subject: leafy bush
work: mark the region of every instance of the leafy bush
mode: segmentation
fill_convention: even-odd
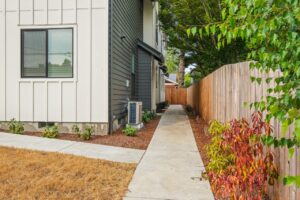
[[[24,130],[24,126],[21,122],[17,121],[14,119],[13,119],[8,123],[10,132],[14,133],[15,134],[23,134]]]
[[[165,102],[157,103],[156,106],[156,112],[159,113],[164,112],[162,111],[168,107],[168,103],[166,100]]]
[[[186,112],[189,114],[193,114],[194,110],[192,106],[188,105],[185,107]]]
[[[78,136],[79,138],[80,136],[80,127],[79,129],[78,125],[73,125],[72,128],[72,132]]]
[[[148,111],[144,111],[143,114],[142,119],[144,123],[148,123],[156,117],[156,114],[154,112]]]
[[[92,135],[94,132],[94,131],[93,127],[87,127],[89,126],[85,127],[84,131],[80,134],[80,138],[84,140],[90,140]]]
[[[57,138],[59,136],[58,127],[57,125],[53,126],[50,126],[52,127],[47,126],[44,131],[42,136],[48,138]]]
[[[208,167],[208,175],[213,189],[218,199],[263,199],[266,193],[268,183],[273,185],[278,176],[278,171],[273,161],[274,157],[268,148],[264,148],[262,137],[263,134],[271,135],[272,130],[269,124],[262,121],[262,113],[254,113],[252,116],[252,121],[251,126],[245,119],[239,120],[232,120],[229,125],[216,122],[212,123],[209,130],[211,135],[214,137],[211,144],[208,148],[210,157],[210,163]]]
[[[165,101],[165,107],[169,107],[170,105],[171,104],[167,101]]]
[[[137,134],[137,129],[128,125],[127,125],[125,129],[123,129],[123,133],[127,136],[135,137]]]
[[[151,120],[149,115],[147,114],[149,113],[144,112],[146,113],[143,113],[142,119],[144,123],[149,123]]]
[[[206,146],[208,157],[209,155],[210,161],[207,167],[207,171],[213,172],[217,174],[221,174],[223,170],[224,170],[230,165],[234,164],[234,155],[232,151],[228,148],[224,148],[222,147],[223,137],[223,133],[227,130],[229,129],[229,124],[223,124],[217,121],[212,121],[210,124],[209,128],[209,132],[212,136],[211,144],[208,146]]]

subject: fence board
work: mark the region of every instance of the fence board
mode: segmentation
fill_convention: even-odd
[[[166,101],[167,101],[171,104],[176,104],[187,105],[187,89],[185,88],[179,88],[176,86],[168,86],[170,85],[166,86],[165,94],[166,96]],[[192,96],[191,97],[192,99]]]

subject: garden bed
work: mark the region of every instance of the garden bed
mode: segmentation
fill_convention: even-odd
[[[0,199],[84,199],[121,200],[126,192],[135,170],[136,165],[132,164],[125,164],[86,158],[55,153],[49,153],[0,147]]]
[[[206,131],[208,126],[206,122],[203,120],[192,115],[189,115],[190,124],[191,124],[198,149],[201,155],[201,157],[205,167],[207,166],[209,162],[209,158],[207,154],[207,151],[205,147],[210,144],[211,138]]]
[[[209,162],[209,158],[207,154],[206,146],[210,144],[211,140],[211,138],[208,134],[207,130],[208,128],[208,124],[202,119],[192,114],[187,113],[189,118],[190,123],[192,128],[197,145],[199,151],[201,155],[205,167],[207,166]]]
[[[92,136],[90,140],[83,140],[76,135],[75,134],[65,133],[59,134],[58,138],[56,139],[67,140],[82,142],[105,145],[121,147],[137,149],[146,150],[160,121],[161,117],[157,115],[157,117],[149,122],[150,123],[145,124],[145,127],[139,131],[136,137],[129,137],[125,135],[122,133],[122,129],[117,130],[116,132],[111,135],[103,136]],[[24,132],[24,135],[42,137],[42,133],[40,132]]]
[[[204,120],[189,112],[184,108],[185,109],[188,116],[192,129],[195,139],[198,149],[202,159],[203,163],[205,167],[206,168],[209,163],[210,159],[207,153],[207,151],[206,146],[210,144],[211,140],[211,136],[208,133],[208,125]],[[215,191],[212,190],[212,191],[215,197]],[[206,176],[202,178],[207,178]]]

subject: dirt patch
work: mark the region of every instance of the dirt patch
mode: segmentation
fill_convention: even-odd
[[[131,137],[127,136],[122,133],[122,129],[120,129],[111,135],[103,136],[94,136],[89,140],[84,140],[80,139],[77,135],[73,134],[65,133],[59,135],[57,139],[74,141],[90,143],[97,144],[107,145],[121,147],[137,149],[146,150],[151,141],[151,140],[156,129],[160,121],[161,117],[157,116],[156,118],[147,123],[143,129],[139,131],[137,136],[135,137]],[[25,132],[24,135],[42,137],[42,133],[38,132]]]
[[[55,153],[48,153],[0,147],[0,199],[75,199],[88,199],[111,200],[121,200],[125,194],[130,181],[131,181],[136,165],[130,164],[124,164],[105,161]]]

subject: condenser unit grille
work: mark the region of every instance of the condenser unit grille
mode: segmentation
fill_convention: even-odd
[[[128,105],[128,123],[132,125],[138,125],[142,123],[142,102],[129,102]]]
[[[129,114],[130,120],[129,118],[129,123],[134,124],[137,122],[136,115],[136,104],[135,103],[131,103],[130,106],[129,111],[130,109],[130,116]]]

